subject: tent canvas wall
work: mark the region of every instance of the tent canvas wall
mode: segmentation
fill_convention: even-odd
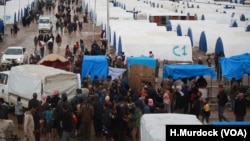
[[[215,54],[223,53],[225,57],[229,57],[238,55],[246,53],[250,53],[250,46],[249,37],[242,36],[238,36],[234,35],[236,36],[224,36],[218,37],[216,42],[215,49]]]
[[[164,126],[173,125],[202,125],[202,123],[197,119],[195,115],[184,114],[168,113],[164,114],[162,113],[160,114],[145,114],[141,117],[140,126],[140,133],[141,141],[166,141],[166,127]]]
[[[98,76],[99,80],[102,77],[106,78],[108,74],[108,61],[106,56],[104,55],[96,56],[84,55],[83,58],[82,66],[82,70],[81,75],[82,79],[87,77],[89,74],[91,78],[91,82],[94,78],[94,76]]]
[[[148,56],[149,51],[151,51],[154,53],[155,57],[156,58],[162,61],[164,60],[173,61],[187,62],[191,62],[193,61],[192,56],[192,48],[190,38],[186,36],[171,36],[167,37],[157,36],[145,36],[141,35],[139,36],[128,36],[122,37],[122,48],[123,52],[125,52],[126,56]]]

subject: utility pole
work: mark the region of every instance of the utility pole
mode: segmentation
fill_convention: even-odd
[[[20,5],[20,0],[19,1],[19,8],[18,17],[19,21],[18,22],[20,27],[21,16]]]
[[[4,25],[7,25],[5,24],[6,22],[6,0],[4,0],[4,18],[3,16]]]
[[[106,33],[107,43],[108,53],[110,53],[110,41],[109,37],[111,36],[109,36],[110,32],[109,34],[110,30],[110,25],[109,21],[110,23],[109,19],[110,21],[109,14],[109,0],[107,0],[107,24]]]
[[[95,39],[95,31],[96,17],[96,0],[95,0],[94,7],[93,20],[93,42]]]

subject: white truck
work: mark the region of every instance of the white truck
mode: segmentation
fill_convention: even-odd
[[[40,16],[38,22],[38,27],[39,33],[52,33],[53,26],[51,17],[47,16]]]
[[[41,100],[41,95],[44,93],[51,96],[55,90],[59,90],[60,94],[67,92],[68,98],[72,99],[75,94],[76,89],[81,87],[80,76],[77,74],[70,72],[41,65],[35,65],[28,64],[12,67],[10,71],[6,71],[0,72],[0,97],[3,97],[8,104],[12,105],[17,102],[17,97],[20,96],[22,100],[23,105],[24,109],[28,107],[28,101],[31,99],[34,92],[38,93],[38,100]]]

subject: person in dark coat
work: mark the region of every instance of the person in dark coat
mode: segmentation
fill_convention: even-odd
[[[93,105],[94,111],[94,117],[93,121],[94,123],[94,127],[95,135],[97,136],[101,136],[102,132],[102,119],[103,109],[103,105],[101,101],[100,102],[99,94],[95,94],[94,97]]]
[[[239,93],[241,94],[238,94],[236,99],[235,102],[234,112],[236,120],[237,121],[244,121],[245,115],[246,117],[247,106],[247,102],[245,98],[243,93]]]
[[[53,45],[54,47],[53,39],[51,37],[48,41],[48,49],[50,54],[54,53],[53,52]]]
[[[62,124],[61,124],[63,132],[62,134],[62,138],[64,141],[68,141],[73,140],[72,137],[72,132],[74,129],[74,125],[72,113],[68,105],[64,103],[62,106],[62,110],[63,114],[62,119]]]
[[[0,119],[8,119],[9,107],[6,103],[5,103],[3,98],[0,98]]]
[[[28,108],[29,109],[35,106],[38,107],[39,103],[39,100],[37,100],[37,93],[33,93],[33,97],[30,101],[29,99]]]
[[[40,123],[41,116],[39,114],[39,109],[38,111],[39,107],[37,104],[36,109],[37,110],[33,111],[32,116],[33,114],[34,124],[34,133],[35,139],[36,141],[40,141],[41,134],[40,133],[40,126],[41,128]],[[36,105],[29,107],[31,108],[35,106]]]
[[[223,121],[228,121],[228,120],[224,115],[225,106],[228,101],[227,95],[225,91],[224,92],[224,88],[223,85],[219,85],[218,90],[218,94],[217,96],[219,109],[218,110],[218,115],[219,121],[225,120]]]

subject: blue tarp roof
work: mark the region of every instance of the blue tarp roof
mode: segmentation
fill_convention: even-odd
[[[0,34],[4,34],[4,22],[1,18],[0,21]]]
[[[163,70],[163,78],[166,78],[171,75],[174,80],[182,78],[187,78],[199,76],[203,76],[207,75],[211,77],[213,79],[217,74],[213,68],[204,65],[194,64],[166,64],[168,65],[164,65]]]
[[[220,58],[220,62],[222,70],[222,75],[228,79],[231,80],[232,78],[236,78],[234,79],[238,80],[242,78],[243,78],[244,74],[250,74],[250,54],[248,53],[244,54],[230,57],[228,58],[222,57]]]
[[[94,76],[98,76],[99,80],[103,75],[106,78],[108,74],[108,61],[106,56],[104,55],[91,56],[89,55],[84,55],[83,60],[82,69],[82,73],[81,75],[82,79],[88,76],[89,75],[91,75],[91,81],[93,80]]]
[[[157,63],[156,59],[144,56],[142,57],[127,57],[127,62],[128,66],[133,65],[144,65],[154,69],[156,68],[156,63]]]
[[[250,125],[250,121],[234,121],[226,122],[222,121],[224,122],[220,121],[214,121],[210,124],[213,125],[248,125],[249,126]]]

